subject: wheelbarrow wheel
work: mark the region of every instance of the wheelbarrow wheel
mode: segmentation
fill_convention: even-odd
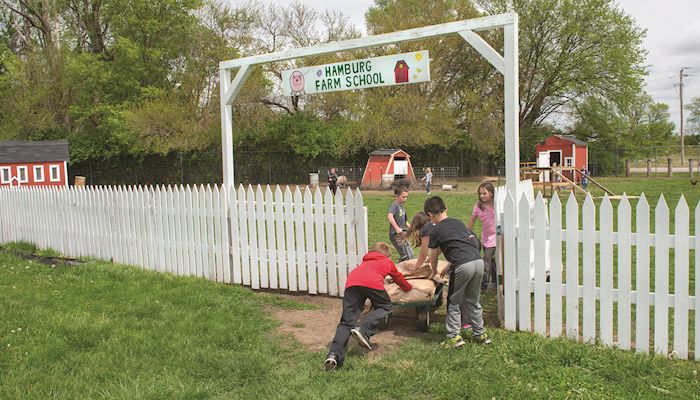
[[[416,329],[421,332],[426,332],[429,330],[430,322],[430,311],[431,313],[430,307],[418,307],[416,308],[418,320],[416,324]]]
[[[382,329],[386,329],[388,328],[391,315],[392,314],[390,314],[385,317],[384,317],[383,321],[381,321],[379,328]]]

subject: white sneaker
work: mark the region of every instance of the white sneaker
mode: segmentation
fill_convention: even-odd
[[[369,337],[363,333],[359,327],[351,329],[351,333],[361,346],[367,348],[365,349],[373,350],[369,341]]]
[[[337,361],[335,357],[330,355],[329,356],[326,360],[325,360],[323,368],[324,371],[332,371],[336,369],[337,365]]]

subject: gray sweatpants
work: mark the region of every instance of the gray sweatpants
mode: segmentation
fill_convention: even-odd
[[[413,258],[413,249],[409,241],[405,238],[399,234],[390,235],[390,240],[392,244],[396,249],[399,255],[399,263]]]
[[[453,267],[450,272],[450,276],[447,307],[446,323],[447,337],[450,338],[458,335],[463,324],[467,323],[471,324],[474,334],[479,335],[484,332],[483,324],[482,307],[480,304],[480,289],[483,273],[484,275],[484,263],[482,259],[478,259],[473,261]]]
[[[495,259],[495,247],[485,247],[483,251],[484,269],[484,274],[482,280],[482,287],[486,287],[495,288],[497,283],[497,275]]]

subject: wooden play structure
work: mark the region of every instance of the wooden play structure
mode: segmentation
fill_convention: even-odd
[[[551,197],[555,191],[568,190],[588,195],[588,191],[582,188],[580,184],[583,174],[582,170],[576,167],[566,166],[537,167],[534,162],[521,162],[520,175],[521,180],[531,179],[535,191],[540,190],[543,196]],[[587,174],[586,176],[589,182],[602,190],[610,196],[618,196]]]

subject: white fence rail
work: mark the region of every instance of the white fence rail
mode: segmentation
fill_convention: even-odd
[[[89,256],[179,275],[197,276],[221,282],[242,284],[257,289],[264,288],[334,295],[342,295],[347,273],[356,266],[367,249],[367,216],[360,190],[335,193],[295,189],[265,186],[230,188],[226,189],[222,186],[166,187],[104,187],[46,189],[28,188],[0,190],[0,242],[28,241],[42,248],[51,248],[71,257]]]
[[[598,211],[590,195],[585,200],[581,209],[574,195],[570,195],[564,207],[555,193],[548,207],[540,194],[533,202],[523,193],[517,203],[509,193],[505,198],[503,209],[504,259],[505,327],[511,330],[532,331],[553,337],[565,335],[572,339],[635,350],[642,353],[651,352],[687,359],[693,349],[695,360],[700,360],[700,273],[700,204],[695,209],[695,236],[690,235],[690,210],[682,196],[675,209],[673,219],[674,233],[670,233],[671,220],[669,209],[662,195],[657,204],[652,225],[649,205],[643,194],[636,205],[636,217],[632,218],[632,207],[626,196],[620,201],[616,213],[607,195],[602,201]],[[534,272],[529,271],[534,250]],[[551,267],[548,275],[545,269],[546,260]]]

